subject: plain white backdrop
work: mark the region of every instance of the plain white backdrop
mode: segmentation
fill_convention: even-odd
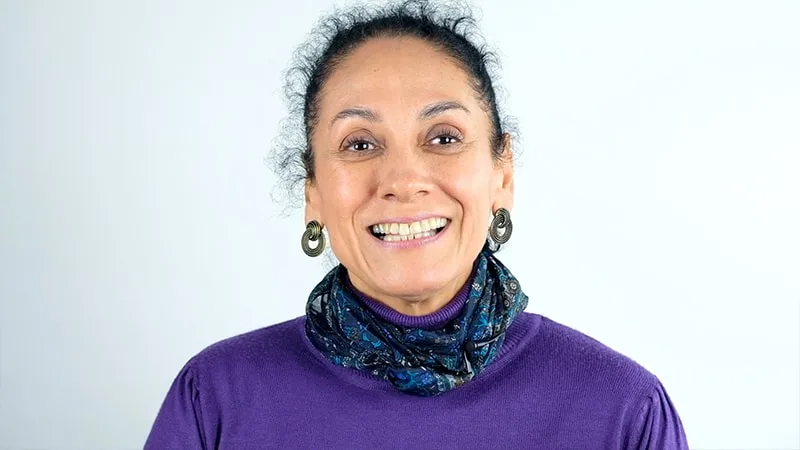
[[[281,98],[282,71],[319,16],[332,8],[330,1],[0,1],[0,449],[140,449],[170,383],[186,360],[213,341],[303,315],[306,295],[327,269],[323,261],[305,258],[298,243],[304,225],[300,209],[285,217],[269,196],[275,179],[264,162],[285,111]],[[800,1],[570,1],[479,1],[482,31],[501,57],[505,112],[517,117],[522,138],[512,243],[500,254],[531,298],[529,308],[580,330],[635,359],[661,378],[681,414],[692,449],[800,449],[800,57]]]

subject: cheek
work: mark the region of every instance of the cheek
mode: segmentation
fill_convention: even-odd
[[[477,213],[482,214],[478,219],[483,220],[484,211],[487,216],[491,207],[491,190],[492,178],[491,161],[486,161],[482,158],[473,158],[461,156],[440,166],[440,178],[451,196],[462,205],[465,214],[473,215]]]
[[[326,170],[317,176],[320,178],[320,185],[321,208],[324,218],[330,222],[331,227],[335,226],[343,220],[350,220],[358,206],[362,204],[368,192],[367,180],[360,173],[341,167]]]

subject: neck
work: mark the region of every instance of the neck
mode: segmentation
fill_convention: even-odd
[[[461,296],[465,298],[469,291],[468,283],[472,276],[472,271],[461,275],[442,289],[433,294],[425,294],[413,296],[393,296],[373,291],[359,279],[348,272],[347,280],[349,285],[361,300],[377,312],[381,313],[381,308],[369,302],[373,302],[384,306],[383,310],[386,314],[391,315],[387,308],[398,315],[397,319],[402,320],[401,316],[420,317],[431,315],[441,310],[453,300]],[[383,317],[394,322],[393,318],[389,317]]]

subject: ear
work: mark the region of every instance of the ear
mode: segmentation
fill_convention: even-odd
[[[310,180],[306,180],[304,189],[305,197],[305,225],[314,220],[321,222],[321,212],[319,208],[321,203],[320,194],[319,190],[315,182]]]
[[[512,139],[510,134],[506,133],[503,136],[503,151],[499,159],[496,163],[496,174],[499,179],[497,185],[492,206],[493,211],[502,208],[509,210],[513,209],[514,195],[514,164],[512,146]]]

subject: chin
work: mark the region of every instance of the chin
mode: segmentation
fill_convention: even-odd
[[[390,280],[385,280],[383,284],[382,289],[385,293],[394,297],[426,297],[434,294],[446,288],[451,279],[445,279],[445,277],[437,276],[433,279],[429,273],[417,273],[392,277]]]

